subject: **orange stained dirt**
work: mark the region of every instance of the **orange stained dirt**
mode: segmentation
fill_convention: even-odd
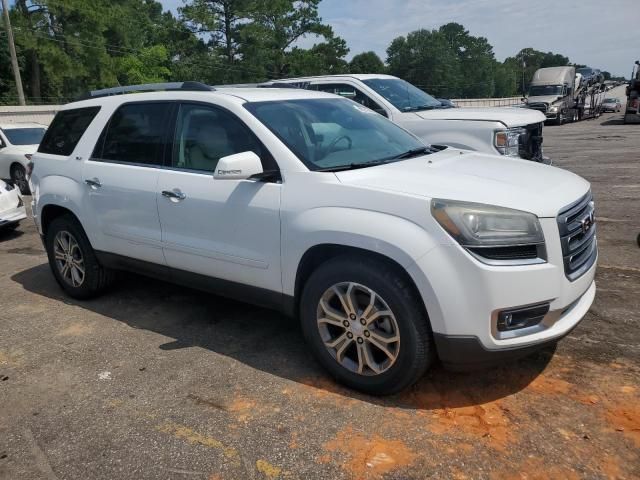
[[[242,422],[245,422],[251,418],[255,412],[256,408],[256,402],[246,398],[240,396],[236,396],[227,407],[227,410],[235,415],[238,420]]]
[[[324,450],[338,457],[336,460],[341,462],[341,466],[353,480],[357,480],[369,478],[374,479],[380,478],[387,473],[412,464],[418,456],[400,440],[394,439],[387,439],[375,434],[371,436],[366,436],[353,430],[352,426],[348,427],[338,433],[335,438],[325,443]],[[327,455],[323,455],[318,458],[318,463],[326,463],[331,457]]]
[[[621,404],[607,411],[606,416],[608,422],[615,430],[622,433],[628,438],[632,440],[637,447],[640,447],[640,402],[634,402],[636,403]]]
[[[537,393],[553,395],[557,395],[566,394],[570,391],[572,384],[563,380],[545,375],[541,375],[537,377],[530,383],[529,388]]]
[[[506,472],[496,472],[491,475],[492,480],[580,480],[580,475],[575,471],[559,465],[549,465],[544,459],[533,457],[528,459],[523,463],[517,469]]]

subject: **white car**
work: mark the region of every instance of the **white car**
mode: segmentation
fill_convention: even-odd
[[[328,92],[349,98],[379,113],[419,137],[427,143],[444,145],[491,154],[496,154],[542,162],[550,162],[543,155],[543,125],[546,119],[544,114],[534,110],[509,107],[452,108],[411,84],[394,76],[378,74],[345,74],[295,78],[268,82],[272,86],[285,84],[305,89]]]
[[[17,188],[0,180],[0,232],[17,228],[21,220],[24,220],[27,216],[23,199]]]
[[[39,144],[43,137],[46,130],[46,126],[35,123],[0,123],[0,179],[10,179],[13,184],[19,187],[22,194],[29,194],[27,174],[28,166],[31,156],[37,149]]]
[[[589,183],[571,172],[536,163],[444,147],[432,148],[387,119],[345,98],[297,89],[212,89],[200,83],[124,87],[94,92],[89,99],[66,105],[56,116],[35,156],[32,178],[34,219],[45,244],[53,274],[66,293],[80,299],[98,295],[112,282],[114,269],[130,270],[280,310],[300,320],[310,350],[335,378],[354,388],[374,394],[393,393],[415,382],[438,356],[445,365],[465,368],[506,361],[564,337],[580,322],[594,300],[597,252],[593,201]],[[126,92],[162,88],[168,90],[130,95]]]

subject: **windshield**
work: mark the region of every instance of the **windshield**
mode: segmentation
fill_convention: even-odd
[[[348,99],[335,98],[255,102],[244,104],[247,109],[285,143],[290,150],[311,170],[328,169],[400,160],[395,158],[413,150],[426,148],[425,144],[412,135],[375,112]]]
[[[4,129],[3,132],[11,145],[39,145],[45,133],[45,128],[12,128],[10,129]]]
[[[604,103],[616,103],[617,101],[617,99],[613,98],[608,98],[604,100]]]
[[[535,97],[536,96],[557,96],[563,94],[563,85],[535,85],[530,87],[529,96]]]
[[[593,71],[591,68],[580,68],[576,70],[576,72],[582,74],[583,76],[586,75],[590,75],[594,72]]]
[[[381,79],[371,79],[363,80],[363,83],[375,91],[401,111],[413,111],[426,110],[436,108],[442,108],[442,104],[432,96],[424,92],[413,85],[403,80],[395,78],[388,79],[383,78]]]

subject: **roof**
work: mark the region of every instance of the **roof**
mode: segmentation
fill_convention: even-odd
[[[41,124],[33,122],[7,122],[5,123],[0,123],[0,129],[4,129],[9,130],[9,129],[28,128],[46,128],[46,125]]]
[[[361,80],[378,79],[397,79],[397,77],[391,75],[381,74],[337,74],[335,75],[327,75],[313,76],[303,77],[289,78],[278,80],[272,81],[275,83],[281,82],[286,83],[298,81],[309,81],[314,80],[335,78],[336,79],[346,79],[348,78]]]
[[[120,94],[81,100],[65,105],[62,109],[79,108],[100,105],[118,105],[122,103],[133,101],[161,101],[174,100],[197,101],[208,101],[223,96],[227,98],[236,99],[238,103],[268,101],[275,101],[316,98],[335,98],[335,95],[319,92],[300,89],[256,88],[220,87],[212,91],[164,91]]]

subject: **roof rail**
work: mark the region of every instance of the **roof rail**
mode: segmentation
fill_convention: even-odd
[[[215,88],[200,82],[190,81],[181,82],[157,83],[122,86],[92,91],[82,95],[76,100],[83,100],[123,94],[135,92],[168,91],[214,91]]]

